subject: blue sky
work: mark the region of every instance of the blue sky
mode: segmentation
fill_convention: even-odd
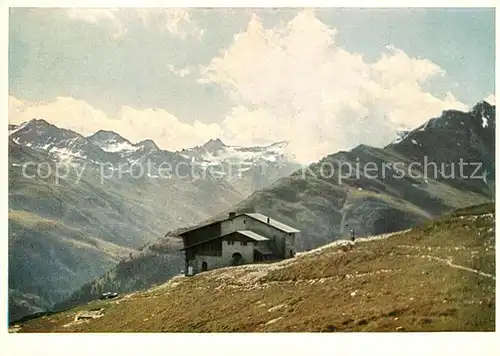
[[[416,8],[412,10],[388,9],[379,11],[350,9],[345,17],[341,12],[325,13],[319,17],[339,29],[339,41],[345,48],[365,54],[369,60],[375,60],[385,45],[391,44],[413,57],[426,58],[446,70],[447,76],[439,83],[434,83],[434,87],[429,86],[430,90],[442,93],[452,89],[458,99],[471,105],[484,98],[486,93],[494,92],[495,82],[495,15],[493,10],[456,8],[444,9],[420,9]]]
[[[447,108],[468,109],[478,101],[494,95],[494,9],[318,9],[314,11],[288,8],[282,9],[30,9],[16,8],[10,12],[9,69],[10,121],[16,123],[38,115],[58,125],[88,134],[101,128],[113,129],[133,141],[151,137],[163,148],[174,150],[202,143],[211,138],[219,137],[231,144],[262,144],[280,140],[290,140],[293,153],[303,162],[319,159],[323,155],[359,144],[384,145],[401,129],[414,127]]]

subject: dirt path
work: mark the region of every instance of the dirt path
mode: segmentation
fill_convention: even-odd
[[[453,268],[464,270],[469,272],[478,274],[482,276],[494,279],[496,279],[497,278],[493,275],[474,269],[461,265],[454,264],[450,259],[445,259],[434,256],[428,255],[423,255],[426,257],[430,259],[445,263],[449,266]]]
[[[453,263],[451,259],[446,259],[435,256],[429,255],[420,254],[418,255],[406,255],[407,257],[420,258],[426,258],[447,264],[450,267],[462,270],[477,274],[482,276],[496,280],[496,278],[494,275],[487,273],[468,267],[461,265],[460,265]]]

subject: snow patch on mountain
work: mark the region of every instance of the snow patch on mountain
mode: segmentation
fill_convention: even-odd
[[[401,142],[407,137],[410,132],[411,131],[405,130],[399,130],[401,131],[397,131],[397,138],[390,144],[396,144]]]
[[[126,142],[117,142],[115,143],[108,143],[110,144],[100,146],[101,149],[107,152],[134,152],[140,149],[140,147],[137,147]]]
[[[78,151],[74,151],[69,148],[52,147],[48,152],[52,155],[56,157],[61,161],[70,162],[75,160],[76,159],[86,159],[87,156]]]
[[[216,140],[211,140],[202,146],[198,146],[193,148],[183,150],[178,152],[185,158],[189,159],[203,168],[214,167],[237,166],[241,172],[245,171],[256,165],[269,163],[276,164],[287,160],[285,152],[288,142],[279,142],[264,146],[258,146],[250,147],[225,145],[220,139]]]
[[[112,131],[101,130],[88,137],[88,140],[106,152],[110,152],[115,153],[120,152],[127,153],[134,152],[140,149],[118,134]]]
[[[29,120],[18,125],[11,125],[9,128],[9,136],[21,130],[25,127],[26,127],[29,122]]]

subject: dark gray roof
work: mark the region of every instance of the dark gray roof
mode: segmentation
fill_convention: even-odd
[[[182,236],[193,231],[210,226],[211,225],[219,224],[221,221],[228,220],[226,219],[223,220],[213,221],[209,223],[202,224],[196,225],[198,226],[193,226],[187,229],[180,233],[178,233],[178,236]]]
[[[228,233],[224,235],[217,236],[209,239],[197,242],[191,245],[185,247],[181,249],[181,251],[209,242],[219,239],[223,239],[223,238],[233,234],[240,234],[245,236],[255,241],[265,241],[269,240],[269,239],[252,231],[248,230],[243,230],[239,231],[236,231]]]
[[[252,231],[248,230],[244,230],[240,231],[237,231],[237,233],[244,235],[256,241],[265,241],[269,240],[269,239]]]
[[[244,215],[269,225],[277,229],[287,233],[297,233],[301,231],[294,228],[276,220],[272,219],[265,215],[258,213],[243,213],[237,215],[233,218]],[[205,225],[200,225],[187,229],[181,233],[178,234],[178,236],[182,236],[193,231],[212,225],[218,224],[222,222],[231,219],[230,218],[223,219],[204,224]],[[267,222],[269,218],[269,223]]]
[[[269,225],[275,227],[275,228],[287,233],[296,233],[301,231],[299,230],[298,230],[285,224],[273,219],[269,218],[269,224],[268,221],[268,217],[262,214],[258,213],[245,213],[244,215],[248,216],[254,219]]]

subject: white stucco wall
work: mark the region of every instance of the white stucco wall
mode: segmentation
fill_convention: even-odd
[[[247,224],[249,220],[253,220],[248,217],[244,216],[239,216],[232,219],[226,220],[221,222],[221,235],[225,235],[239,230],[247,230],[249,229]]]
[[[275,241],[280,253],[289,258],[289,250],[291,249],[295,251],[294,242],[294,236],[290,236],[286,233],[264,223],[243,215],[244,216],[238,216],[232,219],[221,222],[221,233],[222,235],[241,230],[250,230],[263,236]]]
[[[284,254],[285,250],[285,239],[287,234],[273,227],[256,220],[249,218],[247,222],[248,229],[265,237],[266,237],[272,241],[274,241],[277,247],[280,254]]]
[[[263,236],[271,240],[274,240],[281,254],[286,258],[290,258],[290,250],[296,252],[295,243],[296,234],[290,235],[266,224],[246,216],[239,216],[232,219],[221,222],[221,235],[227,234],[241,230],[250,230]],[[227,241],[222,241],[222,256],[205,256],[197,255],[194,260],[189,263],[193,266],[194,274],[202,272],[202,263],[207,261],[207,270],[214,269],[233,265],[233,254],[237,252],[241,254],[244,264],[253,263],[255,245],[249,241],[246,246],[237,241],[228,245]]]
[[[246,246],[241,244],[241,242],[235,240],[233,244],[228,245],[226,241],[222,241],[222,256],[206,256],[198,255],[189,263],[193,266],[194,274],[202,272],[202,263],[207,261],[207,270],[210,270],[223,267],[230,266],[233,264],[233,253],[240,253],[242,257],[242,263],[245,264],[253,263],[254,253],[254,249],[255,245],[249,242]]]
[[[255,245],[249,242],[246,246],[242,245],[240,241],[234,241],[234,244],[228,245],[227,241],[223,241],[222,252],[222,259],[231,265],[233,258],[233,253],[240,253],[242,257],[244,263],[253,263],[253,253]]]
[[[198,273],[202,272],[202,264],[203,262],[207,262],[207,270],[210,270],[227,266],[227,264],[224,264],[222,257],[218,256],[201,256],[199,255],[195,257],[195,258],[192,262],[195,274]]]
[[[290,256],[290,249],[291,251],[292,249],[294,256],[296,252],[295,245],[295,234],[292,234],[291,236],[287,234],[284,239],[285,243],[285,258],[289,258]]]

